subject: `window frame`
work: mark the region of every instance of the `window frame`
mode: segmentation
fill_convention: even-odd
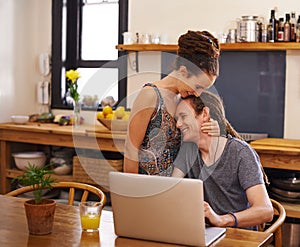
[[[51,109],[71,109],[71,107],[63,102],[62,96],[61,86],[63,82],[62,79],[62,68],[65,67],[66,71],[70,69],[75,69],[79,67],[86,68],[98,68],[100,67],[105,68],[109,66],[109,68],[118,68],[118,75],[119,79],[118,86],[118,102],[122,101],[122,105],[126,104],[127,84],[127,80],[126,76],[127,70],[127,64],[123,60],[125,59],[111,60],[83,60],[80,58],[81,50],[81,32],[82,12],[83,0],[52,0],[52,45],[51,68],[52,66],[51,74],[52,78],[51,103]],[[119,0],[119,27],[118,42],[123,44],[123,33],[128,30],[128,0]],[[66,60],[63,62],[62,55],[63,46],[62,39],[63,27],[62,23],[63,19],[63,7],[64,1],[66,4],[67,13],[66,24],[67,28],[66,37]],[[118,51],[118,58],[126,54],[124,51]],[[65,85],[67,89],[67,81],[64,81]]]

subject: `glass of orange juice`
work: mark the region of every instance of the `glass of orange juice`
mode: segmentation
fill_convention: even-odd
[[[81,226],[83,231],[90,232],[94,232],[99,230],[100,220],[102,210],[103,206],[102,203],[98,202],[90,201],[86,201],[88,202],[81,202],[79,206],[80,208],[80,212]]]

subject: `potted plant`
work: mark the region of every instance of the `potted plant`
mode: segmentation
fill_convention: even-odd
[[[55,200],[43,198],[43,193],[44,189],[52,189],[51,184],[55,182],[55,179],[50,176],[54,172],[48,169],[50,164],[42,167],[38,167],[29,163],[27,168],[22,175],[15,178],[21,185],[26,186],[32,186],[33,190],[34,199],[30,199],[24,202],[27,221],[28,229],[31,234],[42,235],[51,233],[53,225],[54,216],[56,204]]]

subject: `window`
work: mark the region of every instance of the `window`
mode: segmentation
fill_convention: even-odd
[[[126,82],[121,75],[127,70],[126,64],[118,58],[123,54],[114,47],[119,43],[123,42],[122,33],[128,29],[128,0],[52,0],[52,100],[51,107],[60,109],[72,107],[67,99],[68,92],[68,88],[66,84],[65,72],[70,69],[78,69],[81,76],[78,81],[80,94],[83,101],[83,108],[97,108],[100,100],[106,96],[111,95],[119,102],[126,97]]]

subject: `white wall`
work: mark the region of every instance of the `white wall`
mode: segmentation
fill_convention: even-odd
[[[300,51],[287,51],[286,72],[286,88],[285,111],[284,133],[284,137],[294,139],[300,139],[300,130],[299,126],[300,122]]]
[[[36,103],[36,85],[40,79],[37,63],[38,59],[38,54],[45,51],[50,52],[51,40],[51,0],[0,0],[0,30],[1,34],[0,51],[0,71],[0,122],[10,121],[10,116],[14,114],[30,114],[37,113],[39,109]]]
[[[197,0],[129,0],[129,31],[143,33],[163,33],[168,34],[171,43],[177,43],[177,39],[180,34],[185,33],[187,29],[198,30],[206,29],[216,33],[225,31],[230,27],[234,27],[236,19],[244,15],[255,15],[260,17],[264,17],[267,22],[270,17],[270,12],[272,8],[277,7],[278,11],[275,17],[285,17],[285,13],[289,13],[296,10],[296,14],[300,14],[300,6],[298,0],[254,0],[250,1],[240,0],[217,0],[213,1]]]
[[[0,122],[10,121],[11,114],[26,114],[39,113],[44,110],[36,103],[36,84],[41,78],[37,65],[39,52],[50,52],[51,42],[51,0],[0,0],[0,30],[1,34],[0,55]],[[167,34],[170,43],[176,43],[178,36],[190,29],[199,30],[206,29],[216,34],[227,31],[228,27],[234,27],[236,18],[245,15],[257,15],[269,19],[270,10],[276,6],[278,10],[276,17],[283,17],[286,12],[296,11],[296,15],[300,14],[299,0],[263,0],[244,1],[240,0],[218,0],[214,1],[192,0],[129,0],[129,31],[143,33],[156,33]],[[287,58],[285,128],[285,138],[300,139],[300,128],[298,127],[300,119],[300,77],[299,73],[300,51],[289,51]],[[160,67],[160,56],[157,51],[140,57],[140,74],[136,74],[134,70],[130,70],[130,86],[132,90],[146,81],[158,80],[159,76],[157,72]],[[84,112],[87,122],[92,122],[95,118]]]

